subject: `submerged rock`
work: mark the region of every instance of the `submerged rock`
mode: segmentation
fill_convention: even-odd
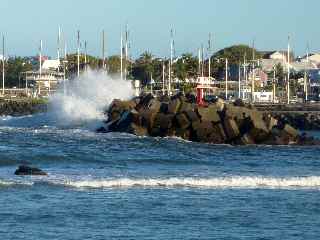
[[[280,145],[294,144],[305,145],[317,144],[319,142],[305,136],[300,136],[297,130],[287,123],[260,112],[251,105],[247,105],[239,100],[234,103],[227,103],[221,99],[206,104],[206,106],[199,106],[193,102],[192,97],[179,94],[170,98],[168,96],[158,99],[149,94],[130,101],[125,101],[115,100],[107,112],[108,117],[105,128],[99,129],[99,132],[109,131],[124,132],[130,133],[141,136],[152,136],[156,137],[177,136],[186,140],[216,144],[225,144],[223,143],[238,145],[257,144]]]
[[[20,165],[22,166],[19,166],[17,170],[16,170],[14,174],[17,175],[32,175],[47,176],[47,173],[38,168],[28,166],[24,165]]]

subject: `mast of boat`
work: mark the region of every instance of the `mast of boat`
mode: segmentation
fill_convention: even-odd
[[[103,29],[102,34],[102,67],[105,71],[106,70],[105,55],[105,32]]]
[[[201,50],[199,47],[198,52],[198,74],[200,78],[201,76]]]
[[[202,65],[201,70],[201,77],[204,77],[204,47],[202,43],[201,50],[201,63],[202,61],[201,67]]]
[[[42,40],[40,40],[39,55],[39,78],[38,91],[40,95],[41,92],[40,83],[42,75],[42,52],[43,44]]]
[[[85,55],[84,55],[85,69],[87,72],[87,41],[85,41],[84,44],[85,52],[84,50]]]
[[[67,44],[65,39],[64,54],[64,76],[63,85],[64,95],[66,95],[66,72],[67,56]]]
[[[127,70],[128,54],[128,30],[129,32],[128,28],[128,24],[126,24],[125,35],[125,54],[124,69],[124,77],[126,81],[127,79]]]
[[[162,68],[162,94],[165,95],[165,61],[163,61]]]
[[[290,36],[288,36],[288,43],[287,58],[287,104],[290,104]]]
[[[225,66],[226,64],[225,69],[226,67],[225,74],[225,99],[228,100],[228,58],[226,58],[225,61]]]
[[[247,89],[247,72],[246,63],[247,65],[246,60],[246,54],[247,54],[245,51],[244,58],[244,77],[246,89]],[[245,99],[245,93],[243,90],[243,99]]]
[[[2,95],[4,95],[5,91],[5,87],[4,89],[5,83],[5,38],[3,34],[2,43]]]
[[[273,103],[275,103],[276,93],[276,68],[274,65],[273,70]]]
[[[123,38],[122,33],[121,31],[121,35],[120,46],[121,44],[120,49],[121,47],[120,56],[120,72],[121,80],[123,80]]]
[[[57,47],[57,58],[59,59],[57,59],[59,63],[60,66],[60,51],[61,37],[61,29],[59,25],[58,32]],[[58,70],[59,72],[59,67]]]
[[[304,79],[304,86],[305,100],[307,103],[308,99],[308,91],[307,76],[307,66],[309,66],[309,42],[307,45],[307,53],[306,57],[307,57],[305,66]]]
[[[255,86],[255,40],[253,40],[252,49],[252,69],[251,86],[251,101],[254,102],[254,98]]]
[[[77,36],[77,75],[79,78],[80,74],[80,32],[78,29]]]
[[[239,68],[238,72],[239,70],[238,79],[238,97],[240,100],[241,96],[241,60],[239,63]]]
[[[211,33],[209,33],[208,49],[208,75],[210,81],[211,79]]]
[[[173,29],[171,29],[171,33],[170,48],[170,58],[169,69],[169,73],[168,90],[168,95],[171,96],[171,86],[172,76],[172,72],[173,56],[174,45],[173,34]]]

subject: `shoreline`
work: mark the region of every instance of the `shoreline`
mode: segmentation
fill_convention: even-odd
[[[30,115],[42,112],[46,112],[47,110],[48,103],[46,99],[23,98],[22,98],[19,98],[15,99],[0,99],[0,115],[3,116],[19,116]]]

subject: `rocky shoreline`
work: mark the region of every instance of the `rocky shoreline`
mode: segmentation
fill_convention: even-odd
[[[114,100],[110,107],[106,112],[107,117],[104,127],[97,130],[100,132],[124,132],[134,134],[140,136],[146,136],[161,137],[174,136],[191,141],[218,144],[244,145],[253,144],[282,145],[294,144],[299,145],[309,145],[320,144],[317,140],[300,133],[293,127],[284,121],[275,118],[270,114],[259,111],[251,105],[244,104],[241,100],[237,100],[233,103],[225,103],[223,100],[219,99],[212,103],[208,103],[204,106],[200,106],[196,104],[193,97],[181,95],[171,97],[165,96],[159,98],[155,98],[151,95],[147,95],[135,98],[129,101]]]
[[[47,111],[47,104],[43,101],[32,99],[18,99],[16,100],[0,100],[0,115],[3,116],[9,116],[7,115],[14,116],[18,116],[29,115],[41,112],[43,112]]]

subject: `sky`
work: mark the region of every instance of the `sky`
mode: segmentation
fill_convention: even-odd
[[[251,45],[254,39],[256,48],[260,50],[281,50],[287,48],[287,39],[290,34],[291,45],[296,55],[304,55],[309,42],[311,52],[320,51],[320,32],[318,28],[318,13],[320,6],[320,0],[224,0],[67,0],[0,0],[0,34],[4,34],[6,41],[6,52],[11,56],[25,56],[36,55],[39,47],[40,38],[43,40],[43,53],[52,57],[56,57],[58,26],[62,28],[64,39],[66,39],[68,52],[76,52],[77,30],[80,30],[81,42],[88,41],[88,53],[95,56],[101,56],[101,31],[105,29],[106,37],[107,55],[120,54],[120,35],[128,22],[131,34],[131,54],[135,57],[147,50],[156,56],[163,57],[170,55],[170,29],[174,27],[176,55],[187,52],[196,53],[201,44],[207,45],[209,32],[213,34],[213,45],[215,51],[235,44],[244,44]]]

